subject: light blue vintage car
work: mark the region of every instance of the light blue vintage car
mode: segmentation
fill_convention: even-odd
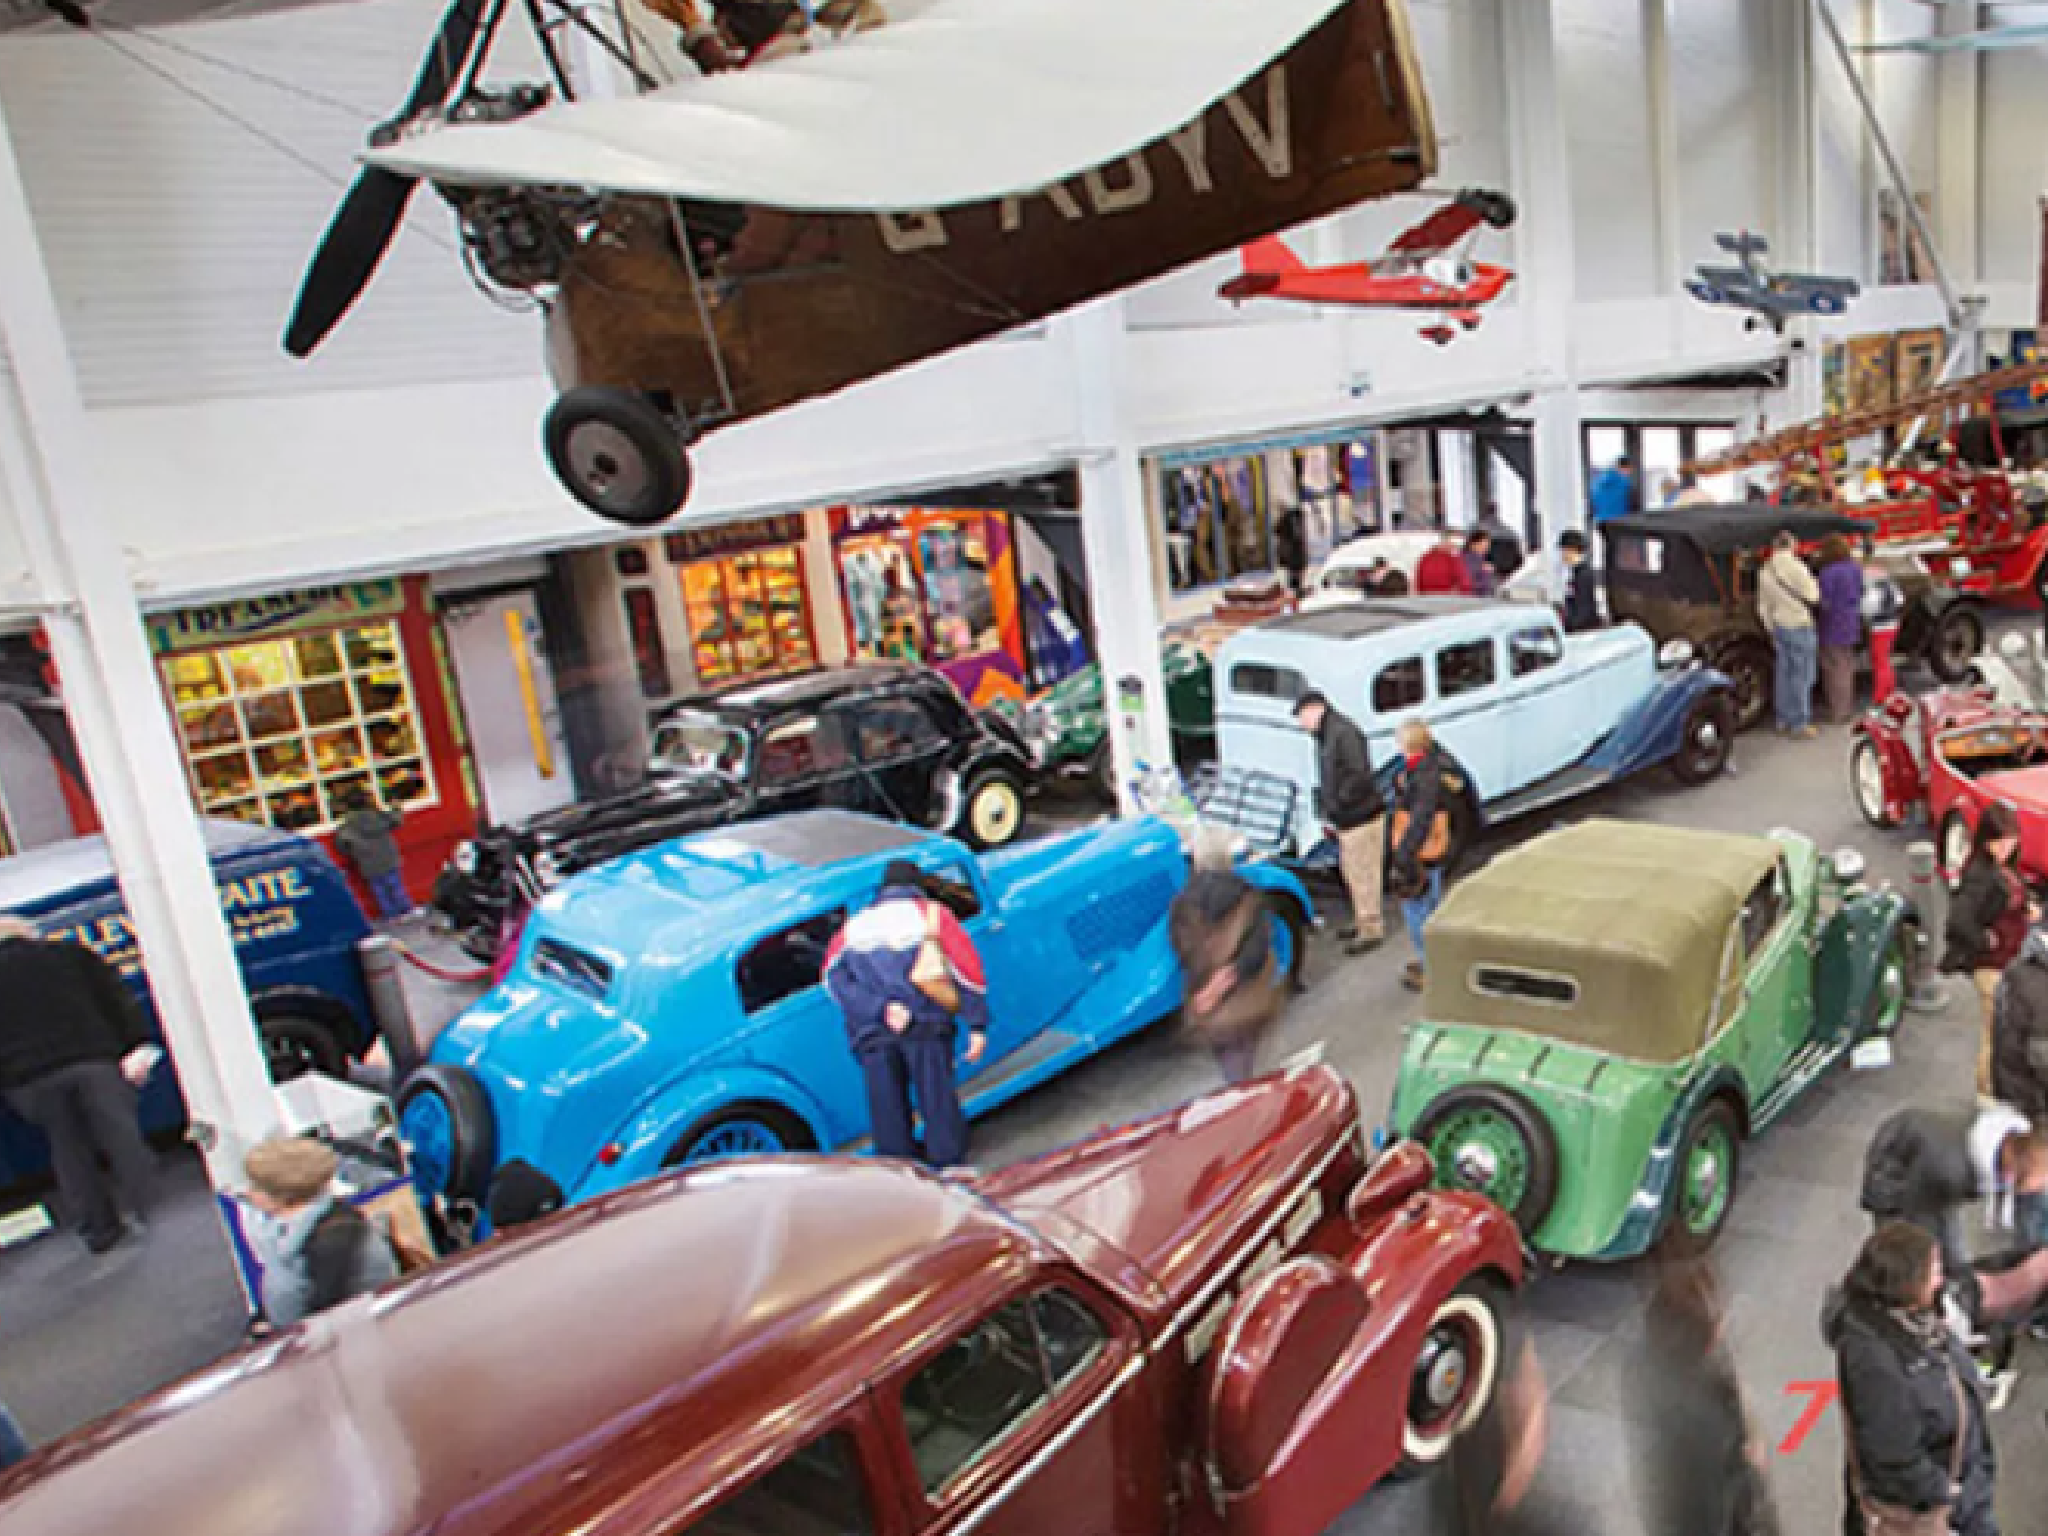
[[[1320,813],[1315,743],[1293,720],[1293,704],[1305,691],[1320,691],[1366,733],[1374,763],[1386,772],[1397,754],[1395,731],[1404,720],[1421,717],[1464,772],[1451,808],[1455,849],[1481,828],[1550,806],[1662,763],[1687,785],[1710,780],[1725,768],[1733,735],[1733,697],[1727,677],[1694,663],[1680,642],[1660,661],[1650,634],[1632,624],[1567,636],[1549,608],[1449,597],[1417,597],[1359,602],[1274,620],[1230,637],[1215,667],[1219,753],[1227,772],[1292,787],[1275,813],[1274,847],[1314,863],[1330,856]]]
[[[1109,822],[982,855],[940,835],[844,811],[819,810],[749,822],[656,845],[571,878],[536,906],[507,979],[449,1025],[399,1092],[399,1117],[423,1189],[458,1200],[482,1199],[495,1169],[516,1157],[545,1174],[573,1202],[685,1163],[732,1155],[857,1145],[870,1135],[864,1090],[835,1005],[818,981],[828,945],[848,913],[874,900],[887,862],[907,858],[964,886],[977,910],[962,920],[984,959],[991,1015],[984,1059],[961,1068],[966,1111],[978,1116],[1175,1010],[1182,981],[1166,935],[1167,910],[1190,867],[1179,832],[1155,817]],[[1244,873],[1269,894],[1268,918],[1282,971],[1297,973],[1311,910],[1307,893],[1289,873],[1252,863]]]

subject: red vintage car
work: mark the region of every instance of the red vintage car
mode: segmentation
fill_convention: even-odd
[[[1857,723],[1851,746],[1851,784],[1860,812],[1877,827],[1894,827],[1924,806],[1928,826],[1936,829],[1941,867],[1950,880],[1959,874],[1984,805],[2001,799],[2018,810],[2022,829],[2021,867],[2034,876],[2048,874],[2048,712],[2001,702],[1986,688],[1954,688],[1916,697],[1896,692]]]
[[[1428,1156],[1406,1142],[1369,1159],[1352,1090],[1331,1070],[1309,1067],[1225,1091],[996,1174],[948,1179],[874,1160],[796,1158],[710,1164],[590,1202],[290,1330],[62,1442],[0,1477],[0,1529],[12,1536],[473,1536],[572,1531],[582,1536],[908,1536],[925,1532],[1314,1535],[1391,1470],[1434,1462],[1487,1407],[1502,1368],[1501,1302],[1523,1277],[1522,1249],[1506,1216],[1474,1195],[1431,1191]]]

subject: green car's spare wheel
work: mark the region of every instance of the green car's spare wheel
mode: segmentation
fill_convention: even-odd
[[[1516,1091],[1491,1084],[1470,1084],[1451,1089],[1435,1101],[1418,1120],[1413,1136],[1431,1153],[1440,1187],[1469,1190],[1489,1198],[1506,1212],[1525,1236],[1537,1229],[1548,1215],[1557,1195],[1558,1157],[1554,1135],[1541,1113]]]

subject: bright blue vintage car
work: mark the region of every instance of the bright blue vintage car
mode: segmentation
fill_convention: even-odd
[[[1450,807],[1455,854],[1478,829],[1551,806],[1663,763],[1685,784],[1704,783],[1726,767],[1733,736],[1734,701],[1728,677],[1693,662],[1680,641],[1661,660],[1650,634],[1631,624],[1567,636],[1548,607],[1447,597],[1419,597],[1354,602],[1279,619],[1237,633],[1223,646],[1215,665],[1219,755],[1227,771],[1293,787],[1267,843],[1313,862],[1324,841],[1314,741],[1293,720],[1293,704],[1305,691],[1321,691],[1366,734],[1373,760],[1385,773],[1397,755],[1396,729],[1406,719],[1422,718],[1464,771]]]
[[[983,1060],[962,1066],[966,1111],[976,1117],[1175,1010],[1182,982],[1167,939],[1167,908],[1189,872],[1180,834],[1156,817],[1112,822],[981,855],[946,837],[852,813],[820,809],[678,838],[575,876],[538,905],[509,976],[441,1034],[399,1095],[399,1116],[422,1186],[457,1201],[482,1199],[497,1167],[520,1158],[578,1201],[677,1165],[730,1155],[856,1145],[870,1135],[863,1084],[834,1004],[818,981],[827,947],[845,917],[875,899],[886,863],[907,858],[966,887],[979,909],[963,921],[984,959],[992,1015]],[[1287,975],[1298,971],[1310,901],[1290,874],[1254,863],[1244,873],[1268,892],[1276,954]]]

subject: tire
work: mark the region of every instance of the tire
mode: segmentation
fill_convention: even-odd
[[[658,525],[681,510],[693,484],[689,457],[674,427],[650,399],[639,393],[601,385],[584,385],[565,391],[549,408],[542,431],[548,463],[564,487],[589,510],[610,521],[637,528]]]
[[[1740,1167],[1740,1129],[1736,1114],[1725,1098],[1709,1099],[1692,1120],[1682,1141],[1666,1221],[1665,1243],[1677,1255],[1703,1254],[1717,1238],[1732,1208]]]
[[[1545,1118],[1518,1092],[1493,1084],[1467,1084],[1449,1090],[1432,1103],[1415,1125],[1414,1138],[1432,1154],[1439,1187],[1470,1190],[1495,1201],[1526,1238],[1542,1225],[1556,1200],[1559,1166],[1555,1138]]]
[[[1741,643],[1729,647],[1711,660],[1711,664],[1730,678],[1735,709],[1734,728],[1737,732],[1749,731],[1762,724],[1771,712],[1773,689],[1773,658],[1768,648],[1759,644]]]
[[[327,1022],[303,1014],[283,1013],[257,1017],[258,1030],[272,1082],[285,1083],[313,1071],[340,1080],[347,1075],[348,1053],[336,1030]]]
[[[412,1150],[414,1183],[428,1196],[442,1195],[451,1200],[483,1200],[497,1161],[495,1119],[485,1089],[472,1073],[459,1067],[430,1063],[418,1067],[407,1077],[395,1098],[401,1136]]]
[[[1951,809],[1943,819],[1937,846],[1940,872],[1946,885],[1952,889],[1957,881],[1968,858],[1974,838],[1974,830],[1959,809]]]
[[[1735,705],[1728,694],[1716,690],[1694,701],[1685,718],[1680,747],[1671,761],[1671,771],[1679,783],[1688,786],[1701,785],[1720,775],[1729,761],[1734,733]]]
[[[1975,659],[1982,649],[1985,631],[1982,617],[1971,604],[1957,604],[1948,608],[1933,622],[1922,651],[1923,658],[1938,680],[1951,685],[1965,682]]]
[[[1869,736],[1859,736],[1852,747],[1850,765],[1852,796],[1865,820],[1875,827],[1889,829],[1898,826],[1898,818],[1890,814],[1885,792],[1883,758],[1876,744]]]
[[[1895,1033],[1902,1018],[1911,987],[1913,944],[1910,927],[1902,922],[1887,943],[1859,1021],[1859,1038],[1889,1037]]]
[[[1434,1468],[1448,1455],[1457,1437],[1479,1423],[1491,1406],[1501,1377],[1504,1354],[1500,1296],[1496,1288],[1481,1281],[1468,1281],[1442,1300],[1433,1314],[1409,1382],[1404,1414],[1402,1456],[1395,1475],[1409,1478]]]
[[[1277,974],[1291,992],[1300,990],[1305,951],[1306,926],[1298,905],[1291,897],[1277,892],[1267,892],[1263,896]]]
[[[691,1166],[735,1157],[772,1155],[815,1149],[815,1141],[797,1119],[773,1105],[739,1105],[713,1113],[696,1123],[677,1140],[663,1160],[663,1168]]]
[[[1025,816],[1024,787],[1014,774],[1002,768],[983,770],[971,780],[963,798],[957,833],[974,848],[982,851],[1006,847],[1022,833]]]

